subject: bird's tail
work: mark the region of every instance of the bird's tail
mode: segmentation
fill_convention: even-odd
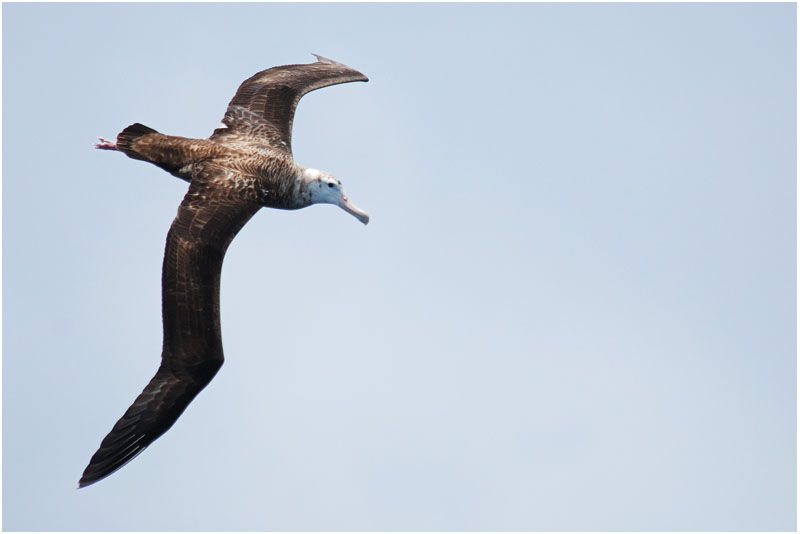
[[[139,123],[134,123],[126,128],[118,134],[116,145],[117,149],[123,152],[130,157],[136,159],[151,161],[151,159],[137,151],[134,147],[134,142],[141,137],[150,134],[158,134],[157,131]]]
[[[196,155],[193,149],[195,145],[204,141],[164,135],[153,129],[139,123],[133,123],[117,135],[116,149],[132,158],[147,161],[186,181],[191,181],[191,166],[195,161]]]

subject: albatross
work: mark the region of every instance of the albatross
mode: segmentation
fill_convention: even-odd
[[[148,161],[190,184],[167,235],[162,272],[163,345],[160,366],[152,379],[103,440],[80,478],[79,488],[100,481],[129,462],[173,425],[187,406],[212,379],[223,363],[219,297],[221,267],[227,247],[245,224],[261,207],[294,210],[321,203],[335,204],[366,225],[370,217],[350,201],[339,180],[327,172],[298,165],[293,159],[291,145],[292,122],[298,101],[310,91],[346,82],[368,81],[367,77],[350,67],[315,54],[316,63],[278,66],[258,72],[241,84],[227,108],[220,127],[206,140],[165,135],[136,122],[119,133],[115,142],[100,138],[95,148],[122,152],[130,158]]]

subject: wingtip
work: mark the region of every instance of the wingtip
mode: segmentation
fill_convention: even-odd
[[[109,473],[105,475],[99,476],[95,475],[90,477],[85,471],[79,480],[77,489],[81,489],[96,483],[106,477]]]
[[[333,64],[341,64],[337,62],[330,59],[314,53],[311,54],[317,59],[317,62]]]
[[[326,64],[335,65],[348,69],[358,74],[363,78],[356,80],[351,81],[359,81],[368,82],[369,78],[359,71],[345,64],[338,62],[317,54],[313,53],[311,54],[316,58],[318,63],[322,63]]]
[[[116,471],[120,467],[118,467],[112,471],[105,473],[88,475],[84,474],[78,482],[78,486],[77,489],[81,489],[92,485],[104,479]]]

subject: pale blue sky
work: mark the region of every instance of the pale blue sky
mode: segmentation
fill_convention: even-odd
[[[3,529],[25,530],[794,530],[796,493],[795,232],[795,6],[791,4],[547,5],[92,5],[5,4],[3,16]],[[299,212],[260,211],[229,248],[222,275],[222,319],[226,364],[171,430],[127,467],[92,487],[76,491],[77,479],[100,441],[156,370],[161,349],[160,276],[164,238],[187,184],[143,162],[90,148],[96,136],[111,137],[133,121],[182,137],[209,136],[241,80],[270,65],[313,61],[312,51],[349,64],[370,76],[370,83],[338,86],[310,94],[299,104],[293,143],[299,163],[333,172],[373,219],[367,228],[333,206],[315,206]]]

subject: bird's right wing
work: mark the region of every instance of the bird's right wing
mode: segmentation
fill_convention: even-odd
[[[206,167],[195,174],[167,237],[162,274],[162,307],[164,338],[161,364],[156,374],[102,442],[80,479],[79,487],[91,484],[109,475],[127,463],[170,428],[197,394],[210,382],[222,364],[223,356],[219,312],[219,286],[222,263],[226,249],[235,235],[259,208],[258,204],[236,194],[236,189],[225,186],[242,178],[233,171],[206,163]]]
[[[123,466],[139,454],[151,443],[170,428],[197,394],[210,382],[216,371],[210,372],[205,375],[175,372],[162,364],[156,374],[101,443],[100,447],[92,457],[79,482],[79,487],[87,486],[104,478]]]

